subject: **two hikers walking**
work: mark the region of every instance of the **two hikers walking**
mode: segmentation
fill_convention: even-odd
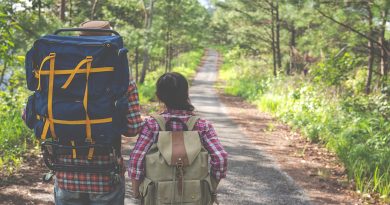
[[[165,106],[166,110],[159,115],[154,115],[141,121],[136,83],[130,80],[126,51],[119,33],[111,30],[108,21],[90,21],[82,24],[81,28],[60,30],[55,33],[80,30],[80,36],[47,35],[36,41],[26,57],[26,72],[28,88],[35,92],[28,100],[25,119],[28,126],[34,129],[35,135],[41,139],[44,161],[52,171],[46,177],[48,181],[54,173],[55,183],[54,193],[56,204],[124,204],[124,166],[121,154],[121,135],[132,136],[139,132],[138,140],[131,154],[128,170],[132,183],[134,197],[139,198],[145,204],[175,204],[188,202],[192,204],[212,204],[216,198],[216,188],[219,181],[226,176],[227,154],[223,148],[211,123],[195,115],[194,109],[189,100],[187,79],[177,73],[167,73],[160,77],[156,84],[156,95]],[[211,167],[208,171],[208,159],[209,155]]]

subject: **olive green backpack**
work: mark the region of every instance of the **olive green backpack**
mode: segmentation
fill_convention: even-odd
[[[146,172],[144,181],[140,184],[140,191],[144,205],[150,205],[177,204],[192,205],[212,205],[216,199],[214,193],[217,186],[213,177],[210,178],[208,164],[208,151],[202,146],[198,132],[192,130],[199,117],[193,116],[185,123],[178,119],[175,120],[182,122],[186,131],[166,131],[166,122],[162,116],[158,115],[152,117],[158,122],[160,129],[157,142],[154,143],[146,155],[145,160],[145,166]]]

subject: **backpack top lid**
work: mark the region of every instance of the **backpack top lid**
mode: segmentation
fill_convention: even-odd
[[[42,37],[35,42],[35,44],[39,42],[54,44],[58,44],[77,45],[83,46],[94,45],[98,46],[100,45],[113,46],[117,48],[122,48],[123,46],[123,41],[121,36],[70,36],[66,36],[49,34]]]

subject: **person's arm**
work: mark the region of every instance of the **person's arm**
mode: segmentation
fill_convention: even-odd
[[[125,132],[125,136],[129,137],[136,136],[139,132],[142,127],[143,123],[143,121],[141,117],[139,99],[138,91],[135,80],[130,80],[127,93],[128,99],[128,111],[127,115],[128,125],[128,129],[126,133]]]
[[[228,155],[219,140],[216,132],[213,127],[208,121],[200,120],[198,125],[201,129],[201,136],[203,145],[210,155],[210,159],[211,169],[210,171],[212,179],[212,185],[215,190],[219,183],[221,179],[226,177]]]
[[[139,199],[141,196],[139,191],[139,187],[141,183],[141,181],[140,180],[132,179],[132,183],[133,197],[137,199]]]
[[[135,146],[130,155],[128,174],[132,181],[133,187],[133,193],[136,198],[139,194],[139,186],[144,176],[144,159],[146,154],[152,145],[154,141],[155,134],[154,130],[157,129],[158,131],[158,125],[155,127],[153,123],[149,122],[152,120],[150,118],[146,118],[141,130]]]

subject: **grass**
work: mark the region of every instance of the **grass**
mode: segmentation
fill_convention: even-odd
[[[28,145],[34,144],[32,135],[32,131],[25,125],[21,118],[21,111],[23,104],[22,102],[27,94],[25,90],[18,90],[17,95],[6,91],[0,91],[0,96],[2,100],[0,104],[0,169],[3,175],[8,175],[12,173],[19,167],[23,160],[21,155],[29,149],[34,147]]]

